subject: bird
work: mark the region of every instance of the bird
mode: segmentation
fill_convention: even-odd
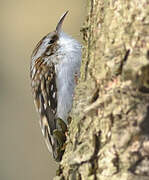
[[[66,34],[62,29],[63,22],[68,12],[67,10],[61,17],[54,31],[49,33],[40,40],[33,51],[32,56],[31,54],[30,72],[31,86],[34,102],[36,109],[40,116],[39,121],[40,125],[48,150],[52,153],[53,157],[57,162],[61,161],[63,155],[65,150],[65,145],[68,128],[68,124],[69,114],[72,109],[74,92],[76,85],[76,78],[79,78],[80,74],[80,70],[82,58],[82,47],[80,43],[69,35]]]

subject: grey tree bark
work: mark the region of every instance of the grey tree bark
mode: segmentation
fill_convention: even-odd
[[[77,85],[72,116],[72,120],[69,126],[69,130],[67,136],[67,141],[66,150],[60,165],[58,173],[54,180],[149,180],[149,0],[88,0],[88,15],[84,24],[82,31],[84,41],[83,58],[81,73],[81,77],[78,87]]]

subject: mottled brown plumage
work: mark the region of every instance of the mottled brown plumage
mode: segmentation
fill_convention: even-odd
[[[72,107],[72,103],[75,84],[75,78],[79,73],[81,61],[81,47],[79,43],[75,40],[63,33],[61,30],[62,23],[67,13],[67,11],[62,17],[59,22],[54,32],[48,34],[43,38],[39,42],[36,46],[32,54],[32,57],[30,69],[30,74],[32,91],[36,108],[40,115],[40,124],[43,135],[49,151],[53,153],[53,156],[56,161],[60,161],[64,152],[65,147],[66,135],[68,120],[69,113]]]

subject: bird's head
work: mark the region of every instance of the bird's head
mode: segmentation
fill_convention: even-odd
[[[62,16],[59,21],[57,25],[55,30],[53,32],[49,33],[40,40],[36,46],[32,54],[32,58],[36,59],[43,56],[49,56],[55,53],[55,52],[59,47],[58,40],[59,40],[62,33],[62,28],[63,22],[68,12],[67,10]]]

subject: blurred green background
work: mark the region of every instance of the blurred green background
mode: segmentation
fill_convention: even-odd
[[[35,110],[31,93],[29,74],[30,58],[33,49],[39,40],[50,31],[53,31],[61,15],[67,10],[69,10],[69,14],[65,20],[63,27],[64,31],[81,41],[80,28],[82,25],[85,18],[86,4],[86,0],[62,0],[58,1],[46,0],[43,1],[39,0],[0,0],[0,11],[1,18],[0,39],[1,40],[0,47],[0,180],[52,180],[52,177],[55,176],[55,172],[57,165],[53,160],[47,149],[42,136],[38,121],[38,116]]]

